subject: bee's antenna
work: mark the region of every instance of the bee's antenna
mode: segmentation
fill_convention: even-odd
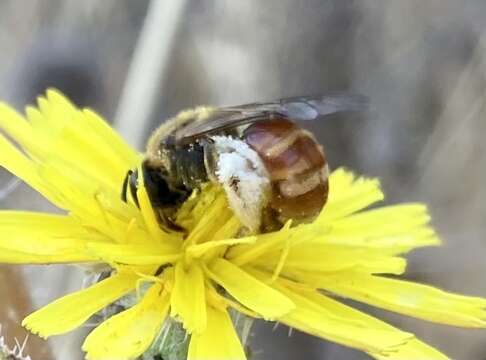
[[[126,204],[127,202],[127,196],[128,188],[130,189],[130,193],[132,198],[137,206],[138,208],[139,206],[138,198],[137,194],[138,172],[137,170],[130,170],[132,169],[128,170],[123,182],[121,193],[121,198]]]
[[[135,170],[130,173],[128,182],[129,182],[130,191],[132,198],[137,206],[137,207],[141,208],[140,207],[137,194],[138,180],[138,170]]]
[[[128,170],[125,176],[122,187],[121,196],[122,201],[127,202],[127,198],[128,182],[130,177],[133,172],[132,170]]]

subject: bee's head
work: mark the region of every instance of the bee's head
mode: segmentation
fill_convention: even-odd
[[[141,165],[140,169],[142,170],[144,185],[149,196],[152,206],[164,208],[165,207],[173,207],[180,204],[185,198],[179,192],[172,188],[167,170],[158,163],[154,164],[147,160],[145,160]]]
[[[141,179],[143,180],[145,188],[152,204],[156,206],[161,205],[161,199],[165,198],[164,194],[168,192],[168,184],[161,170],[161,168],[150,165],[150,161],[144,160],[138,168],[128,170],[123,183],[121,197],[124,202],[127,202],[128,194],[129,190],[131,197],[137,206],[140,207],[137,193],[139,188]],[[140,171],[142,175],[140,178]]]
[[[128,171],[123,184],[121,197],[123,201],[127,202],[128,190],[137,207],[140,207],[138,195],[138,190],[140,185],[140,181],[142,181],[152,207],[158,216],[161,224],[173,230],[181,230],[170,218],[176,210],[188,196],[188,194],[177,189],[173,189],[170,184],[167,173],[163,167],[155,166],[145,159],[139,167]]]

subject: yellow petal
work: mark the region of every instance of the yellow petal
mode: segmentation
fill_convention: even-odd
[[[87,245],[87,249],[93,257],[94,257],[105,262],[111,263],[131,265],[162,265],[176,261],[181,257],[181,253],[179,249],[169,244],[155,244],[151,243],[147,244],[119,244],[99,243],[90,243]]]
[[[207,209],[212,207],[216,204],[224,204],[225,198],[224,191],[218,186],[210,183],[208,184],[203,184],[200,190],[194,191],[188,199],[184,203],[178,211],[176,216],[177,222],[190,232],[192,232],[200,220],[205,216],[207,216]],[[231,212],[226,205],[226,210],[224,207],[219,209],[226,213],[224,217],[229,219]],[[235,237],[233,235],[226,237]],[[218,219],[224,219],[222,217]]]
[[[237,238],[233,238],[241,228],[241,223],[235,216],[231,216],[226,222],[220,224],[220,228],[213,233],[208,235],[208,239],[212,238],[212,241],[208,240],[188,246],[186,252],[187,258],[196,257],[194,258],[202,257],[203,261],[209,261],[217,257],[223,257],[227,251],[228,248],[237,244],[252,243],[256,241],[256,237]],[[228,211],[226,208],[224,211]]]
[[[418,247],[436,245],[440,244],[438,237],[432,229],[426,225],[430,219],[426,207],[420,204],[407,204],[376,209],[362,212],[324,223],[317,221],[311,224],[301,225],[291,228],[285,227],[278,231],[273,233],[258,235],[256,243],[248,245],[237,245],[230,248],[225,256],[236,264],[241,266],[252,262],[263,263],[262,257],[275,258],[276,252],[280,252],[288,240],[291,249],[305,248],[316,249],[317,254],[319,247],[332,246],[348,247],[354,253],[353,247],[359,248],[363,250],[370,249],[370,254],[381,254],[385,256],[402,254]],[[388,258],[390,266],[396,268],[389,273],[400,273],[404,265],[402,260]],[[342,264],[346,268],[353,259],[350,252],[350,258]],[[375,272],[388,272],[385,268],[373,270]]]
[[[279,321],[299,330],[348,346],[369,352],[374,352],[382,354],[387,354],[395,350],[402,345],[414,338],[413,334],[403,332],[394,329],[390,330],[377,328],[355,318],[343,317],[318,303],[312,301],[312,295],[316,295],[316,292],[310,292],[298,293],[280,285],[276,285],[280,291],[290,298],[296,304],[296,308],[288,314],[278,319]]]
[[[21,179],[38,192],[45,196],[50,201],[57,206],[64,209],[66,208],[52,189],[47,188],[37,173],[37,165],[29,159],[2,135],[0,134],[0,159],[0,166],[6,169],[13,174]]]
[[[65,208],[68,208],[73,215],[81,219],[83,223],[89,224],[89,227],[95,229],[113,240],[123,238],[126,230],[126,223],[115,216],[107,209],[104,208],[101,200],[104,189],[100,185],[99,189],[85,177],[81,173],[78,180],[73,180],[72,176],[80,173],[67,165],[64,170],[53,166],[42,165],[39,169],[39,174],[43,181],[49,189],[55,189],[56,194]]]
[[[331,275],[305,275],[302,280],[339,295],[367,303],[382,308],[415,317],[435,322],[464,327],[486,327],[486,299],[464,296],[445,292],[433,287],[406,281],[364,274],[350,271]]]
[[[163,292],[161,284],[153,284],[139,303],[129,309],[111,317],[96,328],[88,335],[83,345],[83,350],[87,352],[87,359],[91,360],[125,360],[134,359],[143,354],[149,347],[160,331],[169,309],[169,297],[167,293]]]
[[[89,232],[76,220],[70,216],[54,215],[31,212],[15,211],[0,211],[0,262],[11,263],[61,263],[94,261],[98,259],[88,254],[86,250],[87,241],[107,241],[107,239],[95,233]]]
[[[43,152],[46,148],[42,144],[41,139],[36,138],[33,130],[30,124],[24,118],[8,105],[4,103],[0,103],[0,129],[4,131],[8,136],[14,140],[31,154],[35,154],[39,152]]]
[[[260,314],[266,319],[274,319],[283,315],[292,310],[295,306],[291,300],[270,286],[265,284],[230,262],[220,258],[215,260],[210,266],[208,270],[209,276],[217,283],[226,289],[226,291],[241,303],[250,309]]]
[[[342,218],[358,211],[378,201],[383,200],[384,196],[380,189],[380,185],[377,179],[371,179],[361,178],[355,179],[353,174],[342,169],[338,169],[332,173],[329,179],[329,196],[326,205],[316,221],[318,223],[325,224],[337,219]]]
[[[71,209],[69,195],[59,200],[56,181],[46,185],[38,173],[39,167],[49,168],[48,163],[59,162],[71,163],[70,170],[77,167],[91,175],[78,178],[78,182],[88,181],[93,179],[114,191],[119,193],[122,181],[128,169],[133,167],[140,157],[113,132],[97,115],[90,111],[82,112],[71,104],[66,98],[56,91],[48,90],[46,99],[42,97],[38,99],[39,109],[29,106],[26,111],[27,121],[5,104],[0,104],[0,127],[16,142],[22,146],[28,157],[11,145],[4,137],[0,137],[0,150],[2,157],[0,164],[24,180],[35,189],[40,192],[56,205],[64,209]],[[65,170],[62,174],[66,175],[71,172]]]
[[[109,142],[114,139],[108,125],[104,124],[102,120],[91,112],[84,112],[67,103],[65,99],[58,101],[55,97],[62,98],[59,94],[49,91],[45,105],[41,110],[42,119],[36,128],[38,130],[50,128],[52,132],[48,135],[51,140],[51,154],[56,154],[67,160],[71,159],[76,164],[97,178],[113,180],[113,185],[118,188],[121,181],[130,167],[138,160],[138,156],[126,144],[121,150],[119,141]]]
[[[117,132],[112,128],[95,112],[89,109],[85,109],[84,111],[85,118],[95,133],[97,133],[100,139],[103,139],[103,143],[110,147],[114,153],[121,159],[132,169],[140,160],[140,155],[126,143]]]
[[[184,328],[190,333],[194,332],[199,333],[205,330],[207,322],[205,289],[203,272],[200,266],[194,263],[185,267],[182,260],[175,265],[175,276],[174,285],[171,296],[171,316],[178,316],[182,320]]]
[[[45,101],[42,101],[42,96],[39,100],[39,108],[43,116],[43,123],[38,125],[42,125],[42,127],[47,127],[53,130],[60,130],[73,121],[73,117],[77,109],[75,107],[66,97],[56,90],[52,89],[47,89],[46,94]]]
[[[138,226],[138,224],[143,224],[143,219],[138,210],[134,205],[124,203],[120,198],[119,193],[97,182],[93,179],[81,169],[73,168],[69,163],[49,162],[40,167],[39,174],[44,182],[50,188],[55,189],[56,194],[69,209],[72,214],[81,219],[82,223],[89,224],[89,228],[94,228],[115,242],[123,242],[127,236],[127,227],[134,218],[138,228],[146,232],[143,225]],[[147,234],[142,236],[146,242],[151,239]]]
[[[321,242],[362,246],[373,248],[382,249],[390,254],[399,254],[421,246],[439,245],[440,241],[434,231],[428,225],[430,218],[426,206],[422,204],[400,204],[361,212],[332,222],[330,231],[319,236],[310,242]]]
[[[387,354],[369,353],[369,354],[376,359],[383,360],[409,360],[413,359],[436,360],[450,360],[450,358],[442,353],[436,349],[428,345],[417,339],[412,339],[412,340],[401,346],[396,350],[391,353],[392,354],[386,353]]]
[[[27,211],[7,210],[0,210],[0,226],[3,227],[7,226],[12,227],[18,227],[22,225],[30,227],[36,227],[39,231],[56,229],[56,231],[62,231],[62,233],[70,232],[71,233],[87,233],[78,221],[69,216],[63,215],[58,215]]]
[[[119,189],[120,183],[129,168],[133,167],[139,158],[135,151],[122,141],[106,123],[92,111],[81,111],[74,106],[60,93],[52,89],[47,91],[47,97],[38,99],[39,111],[30,108],[27,115],[36,133],[36,139],[44,137],[48,139],[49,154],[55,154],[71,161],[87,171],[93,176],[103,181],[111,180],[114,188]]]
[[[62,130],[55,139],[55,142],[52,147],[52,153],[74,164],[89,173],[92,177],[97,179],[101,182],[106,183],[118,191],[120,190],[122,181],[129,167],[129,163],[117,157],[103,139],[100,139],[98,134],[87,125],[84,113],[80,111],[75,111],[73,115],[72,121],[66,126]]]
[[[225,312],[209,307],[207,308],[208,320],[208,325],[205,331],[200,334],[192,334],[190,342],[188,356],[188,360],[246,360],[245,354],[232,323],[229,315]]]
[[[254,243],[257,239],[256,235],[243,238],[228,239],[222,240],[210,241],[199,244],[187,246],[186,254],[193,258],[198,258],[204,255],[210,250],[212,250],[216,248],[223,247],[233,246],[237,244],[247,244]]]
[[[300,270],[314,272],[331,272],[340,271],[348,269],[355,269],[369,273],[379,273],[402,274],[406,266],[406,260],[402,258],[384,255],[380,251],[363,247],[320,244],[300,244],[291,248],[284,263],[283,270],[286,271]],[[273,253],[266,254],[253,263],[269,269],[275,268],[279,259],[279,253]]]
[[[222,294],[217,291],[213,284],[207,281],[206,286],[206,290],[207,304],[221,310],[225,310],[230,307],[243,314],[253,318],[261,318],[261,316],[253,311],[245,307],[233,299]]]
[[[69,216],[53,215],[29,212],[15,211],[0,211],[0,261],[10,263],[17,263],[23,259],[27,260],[31,263],[62,262],[76,262],[97,260],[85,251],[87,241],[100,241],[107,240],[94,233],[89,233],[75,220]]]
[[[234,237],[239,228],[238,222],[236,222],[236,228],[234,222],[228,222],[234,215],[229,209],[226,198],[223,192],[219,191],[215,196],[214,200],[206,205],[206,207],[203,212],[199,214],[197,212],[193,213],[202,216],[197,219],[197,223],[190,233],[186,240],[187,244],[194,244],[204,242],[210,240],[220,240],[223,238],[215,238],[215,234],[228,238]],[[229,223],[229,228],[222,227],[221,224]],[[205,200],[203,193],[203,198],[200,200]],[[218,218],[218,222],[214,220]]]
[[[26,317],[21,324],[26,328],[44,338],[70,331],[84,323],[88,318],[125,294],[134,289],[137,278],[137,276],[130,274],[117,274],[90,287],[63,297],[51,303]]]
[[[384,322],[362,312],[341,303],[322,294],[315,292],[305,292],[305,298],[324,309],[331,314],[339,318],[346,319],[350,322],[362,323],[363,325],[372,329],[377,329],[388,330],[387,334],[394,332],[403,333],[392,326]],[[381,360],[417,360],[421,359],[434,360],[448,360],[449,358],[438,351],[417,339],[413,338],[402,345],[393,349],[393,351],[384,354],[370,352],[370,355]]]
[[[282,249],[288,241],[291,245],[298,236],[299,241],[305,241],[309,239],[303,234],[302,229],[307,229],[307,227],[299,226],[295,228],[290,228],[291,224],[290,220],[283,228],[278,231],[257,236],[257,240],[253,243],[236,245],[229,249],[225,257],[231,260],[236,265],[241,266],[254,261],[263,255],[269,253]]]

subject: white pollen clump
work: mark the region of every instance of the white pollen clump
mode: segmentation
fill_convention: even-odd
[[[217,168],[215,172],[218,182],[221,184],[227,195],[228,201],[235,214],[240,220],[250,231],[255,232],[260,228],[263,208],[264,208],[270,195],[271,188],[268,173],[262,161],[257,153],[247,145],[244,141],[227,136],[214,136],[212,138],[218,158],[217,163]]]

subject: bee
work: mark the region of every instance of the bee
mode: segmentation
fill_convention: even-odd
[[[320,212],[326,203],[329,190],[329,169],[324,149],[317,141],[313,134],[299,126],[299,122],[315,120],[336,112],[365,110],[369,104],[367,98],[359,94],[330,93],[322,96],[293,97],[265,103],[257,103],[219,108],[201,107],[181,113],[163,124],[153,133],[148,142],[145,157],[139,169],[129,169],[122,187],[122,198],[126,203],[129,190],[133,201],[138,205],[137,192],[140,170],[152,206],[158,214],[161,226],[167,229],[182,230],[174,221],[176,211],[195,189],[199,189],[206,182],[218,183],[225,191],[230,207],[249,232],[265,232],[278,228],[290,218],[297,223],[312,221]]]

